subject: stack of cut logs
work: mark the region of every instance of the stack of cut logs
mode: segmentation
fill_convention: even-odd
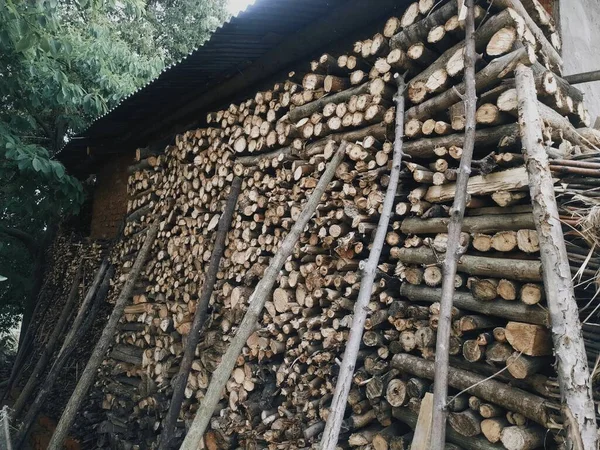
[[[347,54],[325,54],[300,71],[243,102],[207,115],[207,126],[181,134],[164,152],[140,148],[129,179],[129,212],[120,259],[119,281],[124,280],[140,247],[147,225],[157,217],[162,221],[155,249],[124,317],[93,394],[99,401],[89,403],[83,415],[100,435],[97,446],[115,448],[149,447],[155,442],[172,393],[171,382],[177,372],[212,249],[216,228],[233,176],[243,176],[243,185],[205,326],[188,381],[178,431],[180,438],[193,418],[214,371],[246,309],[250,295],[342,138],[351,143],[332,183],[281,274],[259,326],[240,356],[203,444],[208,448],[307,448],[317,441],[324,427],[360,284],[360,263],[366,258],[382,205],[391,162],[394,115],[394,72],[407,73],[408,89],[402,181],[373,293],[340,445],[364,449],[408,449],[422,396],[431,389],[448,212],[453,199],[465,123],[461,101],[464,36],[455,1],[421,0],[410,5],[402,17],[389,19],[379,34],[349,46]],[[598,183],[599,159],[587,155],[599,140],[590,126],[580,93],[561,78],[546,45],[559,45],[552,20],[536,0],[527,0],[527,19],[500,1],[477,8],[478,90],[477,141],[462,243],[467,249],[459,264],[451,343],[453,394],[506,366],[506,370],[492,382],[452,399],[448,440],[465,449],[534,449],[561,437],[562,424],[537,243],[516,120],[517,106],[512,70],[518,62],[533,65],[547,141],[566,229],[573,271],[581,280],[578,289],[583,314],[596,318],[595,273],[600,267],[600,256],[587,257],[592,244],[577,231],[580,220],[574,218],[590,205],[586,192]],[[592,364],[600,351],[595,326],[586,325]],[[530,19],[536,22],[546,41],[532,30]]]
[[[24,339],[24,348],[31,348],[31,359],[22,366],[11,387],[14,400],[28,381],[36,362],[46,350],[46,346],[56,328],[74,280],[78,279],[81,283],[77,300],[74,305],[75,312],[83,298],[85,289],[92,281],[100,261],[106,252],[106,242],[86,239],[73,224],[63,223],[59,228],[52,243],[46,251],[46,258],[44,278],[37,301],[35,311]],[[91,341],[78,346],[75,354],[71,356],[61,374],[61,384],[52,391],[43,410],[46,415],[57,420],[80,374],[80,363],[88,358],[93,347]],[[101,318],[96,325],[101,329],[106,318]],[[67,321],[67,328],[74,319],[73,314]],[[77,273],[81,271],[81,279]],[[43,381],[43,376],[38,382]]]

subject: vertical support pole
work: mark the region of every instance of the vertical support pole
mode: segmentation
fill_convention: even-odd
[[[436,450],[443,450],[445,445],[446,423],[447,413],[446,408],[448,384],[449,356],[449,344],[451,329],[451,317],[455,287],[454,282],[457,270],[458,261],[464,250],[460,244],[462,226],[468,195],[467,190],[470,174],[475,140],[476,116],[475,45],[474,0],[465,0],[466,13],[465,32],[465,69],[464,73],[465,91],[464,97],[466,121],[465,132],[465,140],[457,178],[454,201],[450,213],[450,219],[448,227],[448,245],[443,266],[443,275],[440,312],[437,335],[435,360],[436,372],[434,383],[433,415],[432,422],[431,449]]]
[[[363,334],[372,289],[393,206],[398,184],[403,153],[402,149],[404,126],[404,95],[405,85],[403,77],[396,74],[397,83],[396,104],[396,122],[393,158],[393,163],[383,205],[383,209],[376,230],[372,248],[362,274],[360,289],[354,308],[353,318],[349,336],[336,384],[335,391],[321,442],[320,450],[335,450],[336,448],[354,372]]]
[[[534,222],[538,233],[544,285],[551,325],[552,336],[557,362],[557,370],[566,429],[567,448],[582,450],[597,450],[597,432],[590,376],[579,317],[565,244],[556,201],[554,194],[554,184],[549,167],[548,157],[543,144],[542,123],[539,112],[533,72],[529,67],[519,64],[515,70],[519,112],[518,116],[522,145],[529,177],[530,194],[532,203]]]

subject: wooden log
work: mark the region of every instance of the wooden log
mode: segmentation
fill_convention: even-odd
[[[503,417],[484,419],[481,423],[482,434],[484,435],[489,442],[494,443],[500,442],[501,438],[502,430],[509,425],[508,421]]]
[[[225,248],[225,240],[230,227],[241,188],[242,178],[236,177],[232,182],[226,205],[219,222],[214,242],[215,242],[209,265],[206,274],[203,291],[196,305],[196,309],[177,376],[172,383],[173,389],[173,394],[169,405],[169,409],[164,419],[163,430],[160,437],[158,448],[162,450],[166,450],[170,447],[174,430],[184,398],[185,390],[195,354],[200,338],[200,333],[206,319],[210,300],[213,292],[220,264]]]
[[[550,332],[547,328],[537,325],[519,322],[509,322],[505,328],[505,335],[508,342],[517,352],[523,352],[525,355],[534,356],[552,355],[552,345]]]
[[[432,158],[436,156],[435,149],[444,147],[449,148],[453,146],[461,146],[464,142],[464,134],[451,134],[449,135],[432,138],[425,138],[414,141],[407,142],[405,152],[406,154],[416,158]],[[518,126],[515,124],[508,124],[495,127],[477,130],[475,138],[475,144],[479,147],[497,146],[500,141],[506,137],[512,138],[512,140],[516,140],[518,136]]]
[[[466,273],[470,275],[497,278],[505,277],[521,281],[541,281],[542,273],[541,263],[537,261],[485,257],[464,254],[458,262],[458,271]],[[431,249],[424,247],[417,248],[401,248],[398,254],[400,261],[411,264],[437,264],[438,262],[436,253]]]
[[[533,357],[527,356],[518,352],[514,352],[506,361],[507,367],[510,374],[517,379],[525,379],[532,376],[545,368],[550,361],[548,358],[540,357]]]
[[[219,365],[213,373],[212,379],[200,408],[181,446],[181,450],[188,450],[195,449],[202,438],[215,408],[220,399],[224,387],[229,378],[241,351],[250,336],[254,331],[260,315],[263,309],[280,270],[291,253],[306,225],[314,213],[326,188],[333,177],[345,153],[347,144],[344,140],[330,161],[299,217],[280,247],[253,293],[249,301],[250,305],[237,331]]]
[[[448,381],[449,385],[457,389],[464,389],[471,388],[470,392],[480,398],[504,407],[509,410],[517,412],[534,421],[544,426],[550,425],[554,411],[549,407],[546,399],[510,386],[504,383],[493,380],[486,380],[483,376],[463,370],[450,367]],[[397,354],[392,359],[392,365],[400,371],[431,380],[435,375],[435,363],[407,354]]]
[[[504,427],[501,433],[501,442],[507,450],[532,450],[544,445],[546,438],[546,431],[539,427],[524,427],[512,426],[510,427]]]
[[[528,187],[528,178],[526,169],[523,167],[518,167],[500,172],[495,172],[488,175],[478,175],[470,178],[467,189],[468,194],[473,195],[484,195],[491,194],[500,190],[509,191],[520,190]],[[424,199],[431,203],[437,203],[450,200],[454,197],[456,189],[456,183],[452,183],[440,186],[430,186]]]
[[[503,447],[499,445],[492,444],[485,439],[479,436],[467,437],[461,435],[457,433],[451,428],[447,430],[447,437],[449,441],[454,443],[460,447],[469,450],[501,450]],[[407,407],[401,407],[397,408],[393,408],[392,413],[395,418],[408,425],[412,428],[416,428],[417,422],[417,415]]]
[[[392,49],[400,48],[406,51],[412,45],[418,42],[424,42],[428,34],[430,29],[437,25],[442,25],[451,17],[456,14],[457,6],[454,2],[449,2],[444,5],[430,14],[424,19],[417,22],[403,29],[391,38],[389,44]]]
[[[402,139],[404,127],[404,78],[397,75],[396,110],[396,136],[394,144],[393,162],[382,210],[376,230],[369,258],[364,268],[348,341],[338,377],[330,411],[321,443],[322,450],[335,450],[343,419],[344,409],[352,382],[352,378],[360,345],[372,289],[392,210],[398,185],[403,153],[403,144]]]
[[[546,313],[536,308],[518,303],[499,300],[492,302],[482,302],[475,300],[470,293],[462,292],[456,292],[454,304],[459,308],[506,319],[519,321],[526,316],[531,323],[543,325],[548,323],[548,318]],[[413,301],[435,303],[439,301],[441,293],[440,289],[431,288],[420,286],[414,286],[403,284],[400,288],[399,294]]]
[[[503,216],[494,215],[467,217],[464,218],[462,228],[463,232],[476,233],[489,233],[501,231],[528,229],[534,229],[533,219],[530,214],[508,214]],[[421,233],[425,234],[442,233],[447,231],[449,218],[436,218],[423,220],[418,218],[408,218],[403,220],[400,228],[403,233],[408,234],[412,234]]]
[[[597,439],[594,408],[586,354],[582,336],[578,310],[574,295],[573,287],[566,250],[553,188],[552,178],[548,166],[548,158],[543,145],[541,118],[537,108],[534,78],[531,69],[519,64],[515,72],[519,103],[519,123],[530,183],[530,196],[533,200],[534,218],[538,234],[548,309],[552,324],[552,334],[554,346],[558,361],[557,370],[566,417],[570,422],[567,434],[568,445],[583,444],[583,448],[593,449],[597,447]]]
[[[481,420],[475,411],[468,409],[461,412],[454,412],[449,414],[448,421],[451,427],[460,435],[470,437],[479,435],[481,432]]]
[[[119,321],[123,314],[126,303],[130,298],[138,277],[144,267],[150,251],[158,233],[159,223],[157,219],[147,233],[142,247],[131,270],[119,296],[115,302],[115,306],[99,340],[96,344],[83,372],[62,414],[56,429],[49,444],[48,449],[59,450],[62,446],[68,432],[74,420],[79,408],[96,376],[97,370],[102,361],[107,350],[111,343]]]
[[[512,73],[517,64],[525,64],[529,65],[533,64],[536,60],[535,54],[530,47],[523,47],[506,55],[496,59],[491,62],[476,75],[476,87],[477,91],[482,91],[490,88],[498,84],[507,76]],[[411,108],[407,110],[405,116],[406,120],[415,119],[420,119],[433,116],[438,112],[446,109],[462,100],[465,90],[464,82],[435,97]]]
[[[499,0],[496,6],[506,9],[507,8],[511,8],[517,12],[524,20],[526,25],[533,34],[545,57],[548,58],[549,62],[560,69],[563,63],[561,56],[548,40],[537,24],[535,22],[528,13],[521,2],[517,0]]]

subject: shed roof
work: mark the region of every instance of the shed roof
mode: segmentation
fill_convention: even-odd
[[[92,153],[98,155],[130,150],[184,130],[183,126],[202,123],[206,112],[227,104],[247,88],[265,81],[289,68],[343,37],[357,32],[391,14],[391,10],[403,11],[409,0],[258,0],[255,4],[217,29],[206,43],[189,54],[186,58],[164,69],[158,77],[123,99],[115,108],[97,119],[83,132],[68,143],[57,156],[71,168],[87,159],[86,148],[92,147]]]

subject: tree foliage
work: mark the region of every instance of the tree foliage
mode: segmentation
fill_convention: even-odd
[[[0,110],[0,222],[2,226],[27,232],[38,244],[49,223],[69,214],[77,213],[85,197],[84,189],[78,180],[69,175],[55,156],[69,138],[81,131],[92,121],[114,107],[126,96],[157,76],[164,67],[199,45],[225,17],[225,0],[62,0],[2,0],[0,4],[0,102],[3,106]],[[35,254],[23,240],[0,231],[0,274],[8,279],[0,284],[0,328],[20,312],[31,281],[28,277]]]

